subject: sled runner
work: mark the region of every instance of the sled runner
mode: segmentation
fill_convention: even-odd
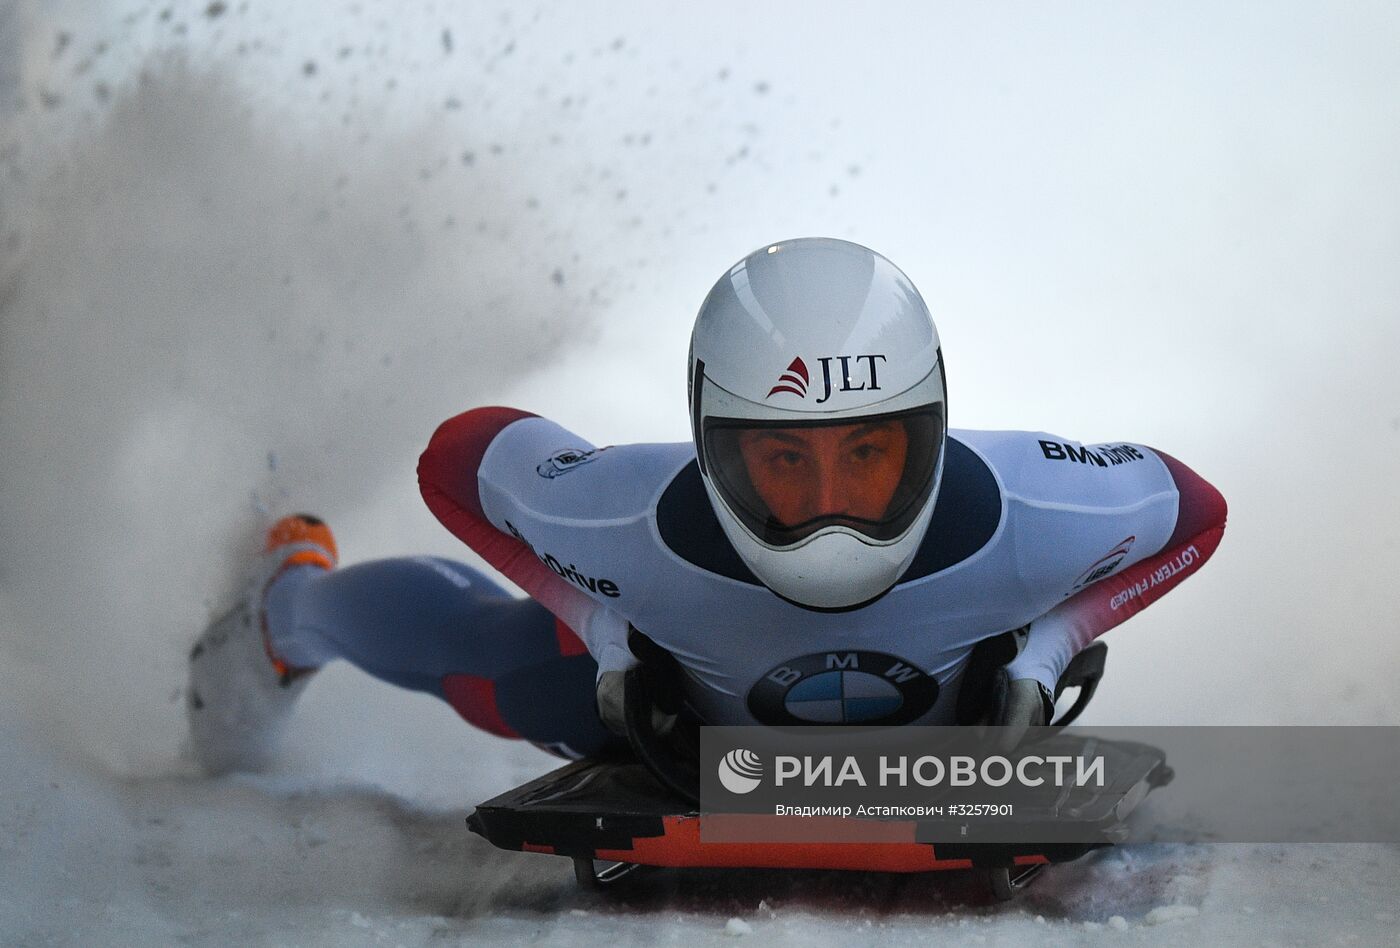
[[[1070,791],[1047,784],[1046,797],[1034,806],[1017,808],[1015,830],[1024,843],[977,842],[975,826],[967,843],[923,842],[918,819],[881,821],[881,835],[890,842],[708,843],[700,841],[700,818],[685,765],[669,764],[641,719],[642,706],[639,701],[633,736],[636,759],[588,760],[572,763],[481,804],[467,821],[470,828],[499,848],[572,857],[578,882],[593,887],[613,885],[642,866],[675,867],[821,869],[896,872],[980,870],[994,899],[1011,899],[1046,865],[1069,861],[1125,837],[1124,820],[1150,791],[1170,781],[1172,773],[1161,750],[1137,743],[1102,741],[1069,733],[1054,733],[1036,746],[1046,753],[1094,753],[1106,757],[1108,778],[1102,788],[1077,787]],[[1082,687],[1078,702],[1056,725],[1080,712],[1102,673],[1104,647],[1067,672],[1059,691],[1072,684]],[[799,817],[760,817],[777,821],[803,819]],[[1074,842],[1034,842],[1073,838]]]

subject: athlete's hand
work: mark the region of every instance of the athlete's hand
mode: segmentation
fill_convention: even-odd
[[[604,671],[599,677],[596,686],[596,700],[598,713],[605,726],[613,733],[622,737],[626,737],[625,700],[625,671]]]
[[[627,675],[625,671],[604,671],[597,681],[596,696],[598,713],[605,726],[616,735],[626,738],[628,734],[626,715],[626,701]],[[665,735],[675,723],[676,715],[652,706],[652,725],[656,734]]]
[[[1048,725],[1054,711],[1053,698],[1044,686],[1032,678],[1012,679],[1004,668],[998,671],[993,681],[990,724],[1004,729],[998,742],[1000,751],[1009,752],[1024,742],[1030,729]]]

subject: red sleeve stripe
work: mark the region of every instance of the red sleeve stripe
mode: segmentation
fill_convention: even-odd
[[[1223,525],[1208,529],[1177,546],[1170,547],[1120,573],[1098,581],[1068,599],[1041,620],[1065,625],[1063,636],[1070,650],[1062,657],[1065,662],[1101,635],[1142,611],[1196,572],[1214,553],[1223,535]]]
[[[441,424],[421,457],[418,468],[420,491],[428,507],[444,526],[491,565],[552,612],[571,629],[581,629],[598,606],[581,591],[558,576],[535,556],[526,544],[496,529],[485,517],[481,506],[478,473],[482,458],[495,437],[512,422],[535,415],[510,408],[480,408],[459,415]]]
[[[555,633],[561,657],[570,657],[587,653],[587,649],[584,643],[574,631],[562,621],[556,619],[555,626]]]
[[[1146,608],[1196,572],[1215,552],[1223,536],[1227,511],[1225,500],[1219,491],[1179,461],[1153,449],[1167,467],[1178,488],[1180,498],[1176,525],[1166,545],[1155,554],[1121,572],[1098,581],[1079,592],[1041,619],[1067,626],[1062,634],[1071,649],[1064,657],[1065,661],[1105,632]]]
[[[478,475],[480,464],[489,446],[503,429],[518,420],[537,416],[532,413],[508,407],[485,407],[470,410],[447,420],[438,427],[420,458],[418,468],[419,487],[426,493],[429,485],[452,500],[455,505],[478,517],[483,516],[480,498]]]
[[[1169,550],[1180,546],[1188,540],[1214,527],[1223,527],[1227,518],[1228,508],[1222,493],[1184,464],[1164,452],[1152,449],[1155,454],[1163,461],[1174,481],[1180,496],[1176,526],[1164,549]]]

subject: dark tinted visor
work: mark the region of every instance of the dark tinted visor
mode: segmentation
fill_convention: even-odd
[[[746,526],[764,542],[779,547],[791,545],[830,525],[845,525],[876,541],[892,540],[908,530],[930,495],[942,445],[944,428],[941,403],[894,414],[804,422],[711,418],[704,420],[703,443],[710,480]]]

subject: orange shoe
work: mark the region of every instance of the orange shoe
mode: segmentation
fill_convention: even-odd
[[[308,514],[293,514],[281,518],[268,529],[263,550],[270,554],[289,547],[286,558],[278,565],[276,572],[280,572],[290,566],[304,564],[318,565],[327,570],[333,569],[338,561],[338,551],[334,537],[328,525],[318,518]]]
[[[295,566],[314,565],[328,571],[334,569],[338,562],[338,549],[332,532],[327,524],[319,518],[309,514],[292,514],[283,517],[274,523],[266,533],[264,549],[268,577],[262,588],[263,594],[282,573]],[[264,650],[278,676],[279,681],[284,687],[317,669],[292,666],[278,655],[272,647],[265,613],[259,609],[259,622],[263,637]]]
[[[296,514],[281,518],[266,533],[263,556],[253,565],[233,607],[210,623],[189,653],[189,682],[186,692],[186,711],[190,729],[189,752],[206,773],[215,774],[236,770],[260,769],[270,763],[296,701],[316,669],[292,667],[271,648],[264,605],[266,591],[273,581],[288,569],[307,565],[330,571],[338,563],[338,550],[329,526],[314,516]]]

